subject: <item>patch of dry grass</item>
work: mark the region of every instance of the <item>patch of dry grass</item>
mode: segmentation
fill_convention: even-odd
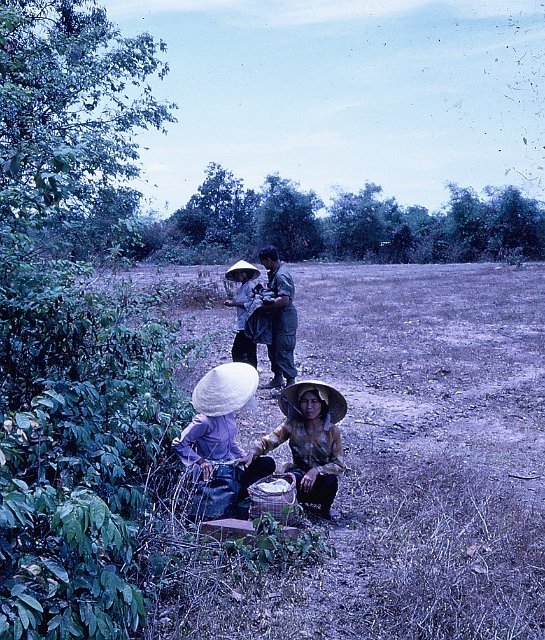
[[[331,552],[325,531],[302,529],[298,540],[282,539],[278,531],[264,531],[251,540],[221,543],[201,533],[200,524],[191,522],[185,517],[195,488],[188,473],[179,473],[175,460],[168,460],[152,475],[153,491],[156,495],[153,512],[148,513],[139,535],[140,581],[150,603],[146,627],[138,636],[139,640],[224,639],[261,635],[274,624],[274,612],[279,604],[291,606],[297,599],[295,585],[299,573],[305,568],[322,562]],[[263,549],[268,549],[273,557],[260,564],[259,559]]]
[[[543,640],[545,636],[545,528],[541,481],[508,484],[512,470],[542,478],[543,388],[542,294],[545,271],[538,265],[517,270],[487,265],[372,266],[364,265],[297,265],[292,269],[298,286],[296,303],[300,316],[297,352],[301,377],[322,378],[351,393],[350,411],[343,432],[349,465],[336,503],[346,515],[342,526],[330,531],[339,556],[319,568],[241,580],[242,568],[212,548],[192,548],[190,560],[161,569],[161,601],[151,614],[145,639],[199,638],[203,639],[263,637],[272,640],[344,640],[351,638],[370,640]],[[214,329],[217,337],[202,368],[229,359],[231,316],[218,308],[226,292],[218,289],[215,307],[197,312],[181,310],[184,318],[195,316],[195,336]],[[240,434],[244,441],[269,430],[279,418],[276,405],[265,391],[260,393],[261,414],[240,420]],[[161,547],[181,545],[183,527],[173,520],[168,530],[151,532]],[[191,272],[190,279],[221,281],[221,268],[212,274]],[[165,289],[163,304],[175,310],[176,296]],[[534,503],[520,500],[533,495]],[[263,354],[263,373],[268,367]]]
[[[401,465],[399,459],[394,467],[386,465],[369,470],[365,491],[370,498],[366,510],[369,519],[362,531],[362,543],[357,554],[358,566],[370,576],[368,598],[374,611],[367,627],[373,638],[435,640],[543,639],[545,635],[545,521],[542,511],[526,504],[507,490],[496,487],[477,470],[466,465],[463,460],[446,460],[438,462]]]

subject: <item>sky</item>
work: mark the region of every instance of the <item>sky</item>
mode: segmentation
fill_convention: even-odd
[[[382,187],[382,198],[395,198],[401,206],[419,205],[438,212],[449,202],[448,183],[471,188],[484,198],[486,187],[518,186],[526,196],[544,201],[545,141],[544,111],[545,85],[545,5],[538,0],[443,1],[397,0],[102,0],[110,18],[127,38],[143,31],[165,41],[168,50],[160,56],[171,68],[166,78],[153,84],[156,98],[177,103],[176,123],[168,125],[168,133],[146,132],[138,135],[144,177],[132,185],[144,193],[147,207],[165,218],[184,205],[203,182],[208,163],[217,163],[243,181],[245,188],[259,189],[269,174],[294,181],[303,192],[314,191],[327,207],[339,192],[357,193],[369,182]]]

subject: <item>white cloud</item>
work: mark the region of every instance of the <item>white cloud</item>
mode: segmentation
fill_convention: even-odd
[[[247,140],[236,141],[230,140],[218,140],[200,143],[197,151],[206,158],[216,157],[245,158],[262,158],[272,159],[282,156],[297,156],[302,153],[330,152],[334,150],[347,150],[350,146],[350,141],[338,132],[324,130],[322,131],[297,131],[279,134],[274,132],[268,136],[264,134],[257,136],[247,136]]]
[[[109,17],[113,19],[124,17],[132,17],[140,15],[147,16],[151,14],[168,13],[201,12],[207,12],[217,10],[232,10],[239,11],[244,2],[240,0],[98,0],[100,5],[106,7]]]
[[[274,26],[313,24],[370,17],[388,17],[413,11],[428,5],[445,6],[462,16],[469,17],[481,17],[507,15],[515,17],[524,14],[533,14],[539,11],[535,0],[489,0],[478,2],[474,0],[445,0],[433,3],[428,0],[101,0],[112,19],[140,14],[144,17],[152,14],[193,12],[206,13],[218,11],[228,13],[232,16],[245,17]]]

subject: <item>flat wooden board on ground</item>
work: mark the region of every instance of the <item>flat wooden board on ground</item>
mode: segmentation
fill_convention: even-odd
[[[223,540],[229,537],[241,538],[242,537],[253,537],[256,533],[251,521],[232,518],[227,518],[202,522],[200,528],[201,534],[207,535],[218,540]],[[300,534],[300,529],[290,526],[283,526],[279,537],[295,538]]]

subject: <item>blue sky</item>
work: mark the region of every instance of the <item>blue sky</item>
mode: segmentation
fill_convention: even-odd
[[[314,190],[328,204],[338,189],[357,193],[369,181],[382,186],[384,197],[394,197],[404,206],[419,204],[436,212],[449,200],[448,181],[481,192],[487,186],[518,185],[526,195],[543,200],[544,134],[545,8],[541,1],[520,0],[425,2],[421,0],[364,1],[335,0],[102,0],[112,21],[128,36],[144,30],[168,43],[165,58],[172,69],[164,81],[155,85],[157,97],[178,103],[177,123],[168,126],[168,134],[148,133],[139,136],[145,181],[134,184],[149,198],[149,205],[163,217],[184,205],[204,180],[207,163],[216,161],[251,188],[259,188],[268,174],[277,173],[298,183],[303,191]]]

